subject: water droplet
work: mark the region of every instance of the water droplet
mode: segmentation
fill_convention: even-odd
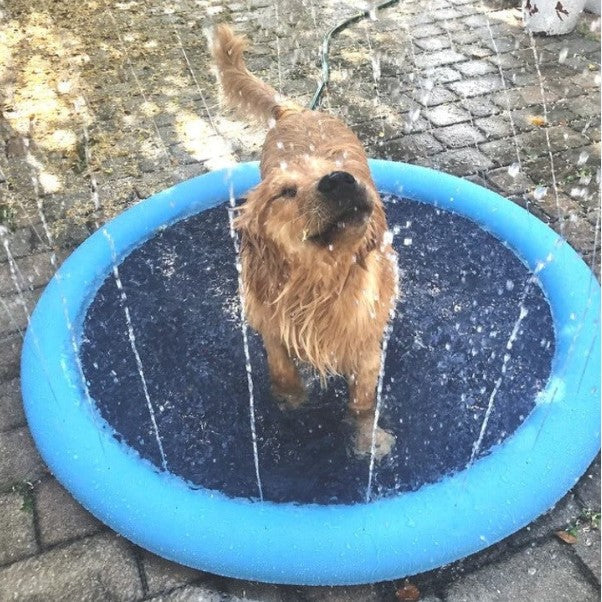
[[[584,165],[587,161],[589,157],[589,153],[585,152],[587,151],[582,151],[579,156],[578,158],[577,165],[580,166]]]
[[[520,168],[519,164],[516,162],[509,166],[508,171],[509,175],[514,178],[519,174]]]
[[[537,571],[534,567],[530,567],[528,570],[528,574],[531,576],[535,575]]]
[[[568,54],[568,47],[563,47],[565,48],[562,48],[559,54],[558,61],[561,64],[565,62]]]
[[[411,246],[412,244],[412,238],[404,238],[403,242],[404,246]]]
[[[379,80],[381,76],[380,56],[373,56],[372,55],[371,60],[373,71],[373,77],[375,81]]]
[[[533,192],[533,195],[536,200],[541,200],[546,196],[548,188],[545,186],[539,185],[541,186],[537,186]]]

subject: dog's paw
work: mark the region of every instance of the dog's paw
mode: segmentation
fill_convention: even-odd
[[[378,426],[373,430],[373,425],[372,420],[359,422],[355,436],[354,443],[354,453],[359,457],[364,457],[372,455],[373,436],[374,438],[374,457],[376,461],[379,461],[390,453],[396,441],[394,435]]]
[[[304,388],[302,387],[295,388],[291,390],[285,390],[275,387],[272,388],[272,394],[278,403],[280,409],[284,411],[297,409],[300,406],[307,400],[307,394]]]

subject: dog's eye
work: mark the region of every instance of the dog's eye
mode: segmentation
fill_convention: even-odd
[[[289,186],[285,187],[281,190],[280,195],[282,197],[292,198],[296,196],[297,192],[297,187],[295,186]]]

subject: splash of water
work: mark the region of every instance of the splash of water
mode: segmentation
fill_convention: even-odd
[[[472,465],[480,452],[492,412],[494,408],[496,398],[506,374],[508,365],[511,358],[511,351],[515,342],[518,337],[520,327],[524,319],[528,315],[528,311],[525,306],[526,298],[531,287],[535,281],[535,277],[531,276],[527,282],[523,291],[519,308],[519,314],[506,344],[506,349],[509,353],[505,353],[503,359],[499,377],[496,381],[493,389],[489,397],[487,408],[481,425],[479,435],[473,446],[470,459],[467,465],[467,468]]]
[[[238,276],[238,286],[240,301],[240,321],[245,359],[245,365],[249,398],[249,404],[250,424],[254,464],[259,499],[263,502],[263,488],[260,474],[259,461],[258,444],[256,428],[256,419],[253,380],[252,369],[248,339],[248,329],[245,311],[245,300],[244,285],[242,277],[242,265],[240,257],[240,246],[237,233],[234,227],[234,211],[236,207],[233,186],[231,183],[229,198],[229,212],[228,210],[230,235],[233,242],[236,260],[236,268]]]
[[[386,357],[389,340],[393,330],[393,324],[396,313],[397,303],[399,295],[399,269],[397,261],[397,257],[395,253],[389,253],[387,259],[391,265],[394,277],[394,293],[389,311],[389,321],[384,333],[381,348],[380,364],[377,385],[375,410],[371,438],[371,444],[368,477],[365,499],[366,503],[370,502],[372,495],[372,490],[374,474],[376,454],[376,438],[378,426],[382,405],[382,393],[384,377]]]
[[[114,242],[110,234],[106,228],[102,228],[102,233],[107,240],[110,246],[113,263],[112,271],[119,293],[124,312],[129,341],[136,363],[152,425],[153,433],[160,453],[162,468],[167,471],[167,463],[153,405],[148,389],[142,361],[138,349],[137,342],[129,309],[127,296],[120,277],[117,261],[117,257]]]
[[[554,160],[548,126],[548,110],[543,77],[541,72],[534,35],[531,30],[527,27],[527,31],[529,36],[530,44],[535,63],[542,104],[544,123],[544,132],[550,165],[550,169],[552,180],[552,186],[554,193],[558,220],[561,235],[564,235],[564,222],[562,218],[562,213],[560,205],[559,194]]]

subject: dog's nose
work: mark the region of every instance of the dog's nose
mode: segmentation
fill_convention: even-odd
[[[354,190],[357,185],[356,181],[352,174],[344,171],[334,171],[321,178],[318,184],[318,191],[327,196],[342,196],[346,193]]]

